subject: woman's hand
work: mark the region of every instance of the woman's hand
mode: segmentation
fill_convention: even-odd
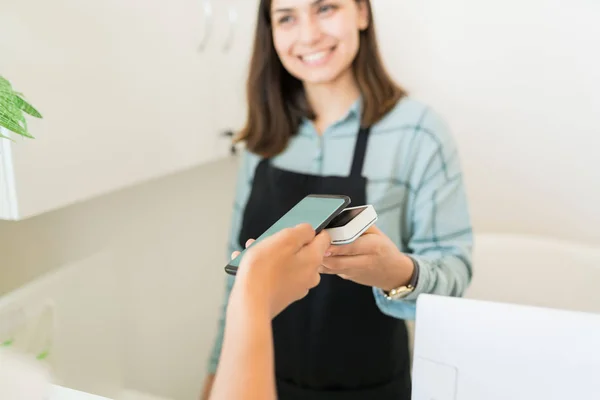
[[[336,274],[343,278],[365,285],[380,288],[387,291],[408,284],[414,272],[414,266],[411,259],[400,251],[392,241],[377,227],[373,226],[360,237],[352,243],[344,245],[338,245],[330,246],[319,272],[326,274]]]

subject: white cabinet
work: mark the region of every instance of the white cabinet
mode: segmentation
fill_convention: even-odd
[[[244,103],[235,100],[244,90],[244,68],[247,63],[249,28],[255,14],[256,0],[179,0],[165,1],[107,0],[92,2],[73,0],[0,0],[0,73],[44,115],[43,120],[27,119],[34,140],[2,141],[0,152],[0,219],[19,219],[35,215],[138,183],[210,162],[229,155],[229,139],[221,135],[223,130],[238,129],[243,111],[234,109]],[[229,7],[236,7],[237,18],[231,28],[227,18]],[[229,51],[224,48],[229,30],[234,34]],[[205,48],[198,49],[205,38]]]
[[[250,59],[254,42],[254,32],[256,24],[258,5],[258,0],[216,0],[224,4],[222,20],[227,21],[223,33],[223,39],[219,43],[222,60],[226,73],[219,73],[216,77],[219,83],[220,91],[218,111],[220,116],[219,120],[228,122],[226,129],[237,131],[242,128],[246,119],[247,108],[246,97],[246,83]]]

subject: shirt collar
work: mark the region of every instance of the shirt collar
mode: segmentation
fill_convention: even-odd
[[[350,116],[359,117],[360,119],[363,104],[362,101],[362,96],[360,96],[351,106],[349,110],[347,115],[344,117],[346,118]]]
[[[342,124],[349,120],[356,119],[361,120],[362,104],[363,106],[362,95],[357,100],[355,100],[344,115],[333,124],[334,125]],[[300,127],[300,133],[308,134],[308,131],[314,131],[311,121],[305,118],[304,118],[301,126]]]

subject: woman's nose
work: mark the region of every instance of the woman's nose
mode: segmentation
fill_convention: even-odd
[[[303,20],[300,25],[300,29],[299,40],[304,44],[313,44],[317,42],[320,38],[322,34],[318,21],[310,17]]]

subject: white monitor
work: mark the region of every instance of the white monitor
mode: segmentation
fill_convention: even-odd
[[[600,315],[484,301],[428,295],[420,295],[417,304],[415,343],[413,357],[413,400],[537,400],[600,399]]]

